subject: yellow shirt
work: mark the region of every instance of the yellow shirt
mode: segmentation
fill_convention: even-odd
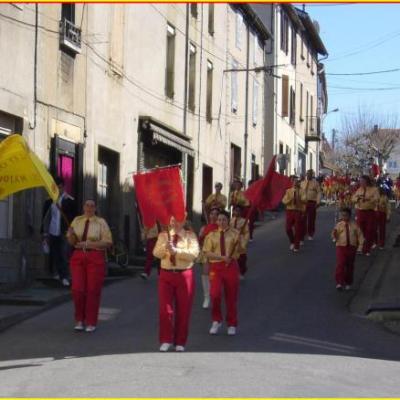
[[[316,204],[319,204],[321,199],[321,191],[320,184],[314,179],[310,180],[305,180],[301,182],[300,186],[305,192],[307,201],[314,201],[318,203]]]
[[[245,254],[247,250],[247,246],[250,238],[249,225],[248,221],[244,218],[238,217],[233,217],[230,222],[230,226],[241,234],[241,239],[239,244],[238,245],[238,250],[240,254]]]
[[[168,236],[167,232],[161,232],[158,237],[153,253],[154,257],[161,259],[161,268],[166,270],[173,269],[179,269],[183,270],[190,269],[193,265],[200,252],[198,240],[194,232],[186,230],[182,230],[178,235],[178,241],[176,246],[175,265],[171,262],[171,255],[167,249],[168,240]],[[171,242],[175,232],[170,230],[170,234]]]
[[[286,192],[282,200],[283,204],[285,205],[287,210],[292,210],[303,211],[305,210],[306,196],[305,191],[302,189],[295,189],[294,187],[286,190]],[[297,204],[295,201],[295,193],[297,193]]]
[[[355,193],[352,198],[353,203],[355,203],[356,208],[362,210],[375,210],[379,199],[379,190],[375,187],[368,187],[364,188],[359,188]]]
[[[391,208],[389,200],[387,196],[383,194],[384,195],[380,195],[378,201],[376,210],[385,213],[387,217],[387,219],[389,219],[391,214]]]
[[[352,221],[348,221],[349,229],[349,239],[350,245],[359,248],[363,245],[364,241],[363,235],[360,229],[356,223]],[[332,233],[332,239],[336,242],[336,246],[347,246],[346,221],[339,221],[335,227]]]
[[[227,197],[224,195],[215,193],[208,196],[205,202],[206,207],[209,209],[216,207],[221,209],[225,209],[227,205]]]
[[[231,228],[227,228],[224,232],[225,250],[226,254],[225,255],[233,258],[234,259],[238,259],[240,255],[240,245],[244,246],[240,242],[241,239],[238,231]],[[221,229],[219,229],[210,233],[206,236],[203,248],[203,252],[206,253],[211,252],[221,256],[221,240]],[[220,262],[220,260],[216,260],[208,257],[210,263]]]
[[[245,197],[244,192],[245,191],[240,190],[236,190],[231,193],[230,200],[230,206],[237,206],[246,207],[250,206],[250,204],[249,200]]]
[[[87,235],[87,241],[102,241],[112,243],[112,235],[109,227],[107,223],[104,219],[97,216],[92,216],[94,217],[89,218],[89,225]],[[77,217],[72,221],[71,225],[77,237],[78,241],[82,241],[82,237],[84,232],[87,217],[83,215]]]

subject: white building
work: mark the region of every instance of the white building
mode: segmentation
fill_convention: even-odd
[[[307,13],[296,8],[289,4],[275,4],[266,8],[270,11],[269,19],[274,40],[269,52],[274,56],[268,59],[270,70],[267,80],[266,101],[267,113],[266,159],[271,158],[273,154],[280,154],[279,172],[290,174],[304,175],[307,169],[311,168],[319,172],[319,158],[318,151],[320,136],[320,117],[323,110],[318,107],[318,55],[326,57],[327,52],[321,40],[317,23],[312,21]]]

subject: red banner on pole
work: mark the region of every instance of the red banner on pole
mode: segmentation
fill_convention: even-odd
[[[276,156],[274,156],[270,164],[267,172],[264,178],[253,183],[244,193],[251,203],[253,207],[261,211],[268,210],[273,210],[277,208],[283,197],[287,189],[293,185],[289,177],[278,173],[275,170]]]
[[[147,172],[135,174],[133,177],[135,188],[137,201],[142,217],[144,226],[150,228],[158,221],[161,225],[168,225],[172,216],[182,222],[185,218],[185,207],[184,192],[179,167],[169,167],[151,170]]]

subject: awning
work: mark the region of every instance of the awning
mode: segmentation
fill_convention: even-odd
[[[190,144],[190,139],[178,134],[171,131],[157,124],[153,121],[149,119],[144,119],[141,126],[145,129],[152,132],[152,140],[155,141],[160,142],[166,145],[174,148],[193,157],[196,155],[193,149]]]

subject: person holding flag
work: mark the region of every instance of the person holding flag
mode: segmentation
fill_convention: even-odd
[[[288,188],[281,202],[286,206],[286,230],[290,243],[290,250],[297,252],[299,251],[302,232],[302,222],[303,210],[306,203],[306,196],[305,191],[301,188],[299,179],[294,174],[291,178],[294,187]]]
[[[232,191],[230,197],[230,205],[229,203],[230,208],[237,206],[239,206],[243,208],[243,209],[247,211],[247,210],[250,205],[250,203],[248,199],[243,190],[243,186],[242,182],[238,179],[235,179],[232,184]]]
[[[169,351],[174,345],[177,352],[184,352],[189,332],[189,324],[193,301],[195,286],[193,267],[195,261],[199,254],[199,242],[194,232],[184,229],[185,221],[178,221],[175,217],[171,217],[169,228],[167,232],[160,232],[153,252],[154,256],[161,260],[161,265],[158,288],[159,300],[159,329],[160,351],[165,352]]]

